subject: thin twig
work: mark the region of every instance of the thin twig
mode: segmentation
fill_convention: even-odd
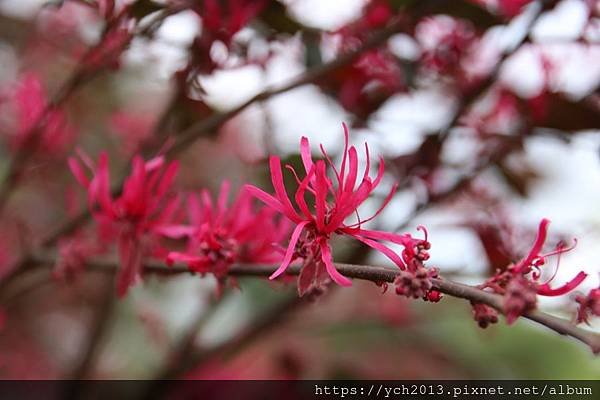
[[[600,334],[582,329],[565,320],[551,316],[538,310],[523,313],[523,317],[539,323],[561,334],[570,336],[588,345],[594,353],[600,353]],[[504,313],[502,296],[479,289],[479,288],[440,278],[431,280],[435,289],[450,296],[469,300],[478,303],[482,303],[494,308],[501,313]],[[372,281],[377,283],[384,282],[392,283],[399,273],[399,269],[377,266],[336,263],[336,268],[344,275],[350,278]],[[228,275],[235,276],[269,277],[278,266],[273,265],[239,264],[231,267]],[[168,268],[161,261],[147,261],[145,265],[145,273],[163,275],[194,274],[184,265],[178,265]],[[113,273],[119,265],[115,260],[103,259],[90,259],[87,264],[89,269]],[[35,260],[39,264],[54,264],[54,258],[50,255],[38,255]],[[286,272],[291,275],[298,275],[300,271],[300,266],[290,266]]]

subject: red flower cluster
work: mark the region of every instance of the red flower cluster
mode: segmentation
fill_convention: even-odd
[[[87,189],[89,207],[98,223],[101,238],[108,241],[116,236],[121,267],[117,279],[117,289],[119,296],[124,296],[130,286],[134,285],[140,278],[143,256],[155,246],[150,246],[160,233],[162,227],[171,221],[177,209],[179,201],[178,197],[169,195],[178,167],[178,162],[165,163],[164,157],[160,156],[146,162],[139,156],[134,157],[131,173],[125,181],[120,195],[115,199],[111,193],[107,154],[102,152],[97,165],[84,153],[80,153],[82,161],[92,172],[92,179],[88,178],[80,162],[73,158],[69,158],[70,169],[80,184]]]
[[[120,66],[120,56],[129,44],[132,38],[132,34],[129,21],[125,20],[112,28],[104,35],[101,42],[96,45],[93,49],[86,54],[81,63],[91,70],[106,68],[118,69]]]
[[[170,251],[167,256],[168,266],[178,261],[187,264],[192,271],[203,274],[210,272],[221,282],[225,279],[230,266],[234,263],[273,263],[281,260],[281,252],[274,244],[280,243],[290,230],[290,222],[282,218],[275,218],[275,211],[266,207],[254,208],[253,199],[247,191],[242,190],[232,205],[227,205],[231,185],[226,181],[222,185],[216,204],[214,204],[207,190],[202,190],[199,195],[190,195],[187,202],[190,224],[165,226],[160,230],[164,235],[176,239],[184,238],[188,241],[184,252]]]
[[[576,319],[577,323],[583,323],[589,324],[590,315],[600,316],[600,287],[593,289],[586,295],[578,295],[575,299],[579,305]]]
[[[268,2],[265,0],[228,0],[223,2],[215,0],[206,0],[193,7],[192,10],[198,14],[202,20],[202,35],[194,41],[194,65],[198,68],[200,73],[210,73],[219,66],[213,59],[211,55],[211,50],[216,42],[220,42],[229,50],[234,36],[251,20],[261,12]]]
[[[586,278],[587,274],[581,271],[571,280],[562,286],[553,289],[550,285],[552,278],[542,284],[538,282],[541,276],[541,268],[545,263],[545,259],[550,256],[559,255],[572,249],[559,244],[553,252],[542,254],[543,247],[547,237],[548,226],[550,222],[548,219],[543,219],[540,224],[535,242],[526,257],[517,263],[509,266],[505,271],[499,272],[479,287],[483,289],[489,289],[504,296],[504,311],[509,324],[513,322],[524,313],[535,308],[537,300],[537,295],[548,296],[558,296],[563,295],[573,290]]]
[[[41,79],[35,72],[23,73],[12,94],[12,105],[15,109],[17,118],[15,130],[9,129],[16,133],[9,138],[9,143],[13,151],[26,149],[31,152],[43,148],[46,155],[62,155],[75,136],[75,131],[68,123],[64,112],[51,106],[48,101],[46,92]]]
[[[321,150],[325,159],[313,161],[308,140],[305,136],[301,140],[300,152],[306,175],[301,179],[291,165],[285,166],[295,175],[298,185],[294,198],[297,210],[292,204],[284,185],[280,157],[270,156],[271,179],[276,195],[271,195],[254,186],[247,186],[248,191],[273,209],[284,215],[296,225],[291,237],[283,262],[269,279],[273,279],[283,274],[292,261],[301,257],[304,261],[299,281],[299,290],[301,295],[312,288],[319,288],[324,283],[323,272],[325,270],[331,279],[342,286],[351,286],[351,281],[337,271],[332,259],[330,241],[334,234],[352,237],[381,252],[389,258],[401,269],[411,272],[416,271],[427,257],[425,250],[430,246],[426,240],[416,239],[409,234],[399,234],[363,229],[362,224],[375,218],[389,202],[396,190],[396,185],[392,188],[380,209],[371,217],[361,221],[357,209],[380,183],[384,172],[384,162],[380,160],[378,173],[374,179],[370,177],[370,160],[368,148],[365,143],[366,166],[361,180],[358,169],[358,152],[354,146],[348,147],[348,128],[344,124],[345,147],[340,168],[336,168],[321,145]],[[386,241],[402,245],[404,249],[401,257],[380,241]],[[357,214],[358,222],[346,225],[345,220],[353,214]],[[327,175],[327,164],[331,167],[335,176],[334,181]],[[311,196],[314,206],[310,207],[306,199],[307,195]]]
[[[363,52],[355,61],[346,67],[340,69],[333,75],[333,79],[323,84],[336,92],[341,105],[348,110],[363,117],[367,116],[389,97],[405,88],[403,73],[398,60],[386,47]],[[367,5],[361,19],[340,29],[335,34],[341,38],[336,50],[341,53],[352,51],[361,45],[372,30],[383,27],[392,19],[393,15],[391,8],[385,1],[373,1]]]
[[[416,36],[422,48],[421,59],[421,64],[424,69],[431,71],[441,76],[452,76],[454,79],[465,80],[464,73],[461,63],[476,42],[477,38],[475,31],[471,24],[467,21],[456,19],[443,15],[439,15],[426,18],[417,25],[416,30]]]

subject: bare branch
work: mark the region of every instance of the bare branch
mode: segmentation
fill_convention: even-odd
[[[547,327],[560,334],[570,336],[589,346],[595,354],[600,353],[600,334],[585,330],[574,325],[568,321],[550,315],[537,310],[524,313],[524,317]],[[504,314],[502,296],[471,286],[445,279],[432,279],[434,289],[453,297],[465,299],[477,303],[485,304]],[[393,283],[399,272],[398,268],[393,268],[377,266],[336,263],[336,267],[340,273],[351,278],[370,281],[378,283],[382,282]],[[229,276],[242,276],[269,277],[278,266],[273,265],[237,264],[230,267]],[[165,266],[163,262],[157,261],[147,261],[145,265],[145,272],[165,276],[183,274],[194,274],[184,265],[176,265],[170,268]],[[88,268],[92,270],[114,273],[118,267],[118,263],[114,260],[105,258],[89,260],[87,264]],[[33,262],[45,265],[54,265],[54,257],[47,255],[38,255]],[[291,275],[298,275],[300,271],[300,266],[290,266],[286,272]]]

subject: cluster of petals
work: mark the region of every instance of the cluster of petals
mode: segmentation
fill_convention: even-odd
[[[275,211],[267,207],[256,207],[252,196],[245,190],[241,190],[232,204],[228,205],[230,186],[229,181],[224,181],[215,204],[207,190],[203,190],[197,195],[192,193],[187,200],[187,208],[189,215],[189,224],[171,225],[161,228],[161,234],[174,239],[186,239],[186,247],[184,251],[170,251],[167,256],[168,265],[178,262],[187,264],[190,270],[202,274],[210,272],[218,279],[224,279],[232,263],[273,263],[281,260],[281,250],[274,244],[279,244],[289,232],[291,225],[285,218],[276,218]]]
[[[9,145],[15,151],[27,149],[33,151],[43,148],[44,154],[61,155],[74,138],[75,131],[67,122],[66,114],[61,110],[51,107],[47,98],[47,94],[42,81],[38,74],[29,71],[21,76],[12,94],[12,101],[16,114],[16,125],[15,134],[9,138]]]
[[[576,319],[577,323],[584,323],[589,324],[589,320],[591,316],[600,317],[600,287],[590,290],[587,295],[578,295],[575,299],[578,304],[577,316]]]
[[[472,47],[476,40],[475,32],[471,25],[464,20],[456,19],[443,15],[438,15],[427,17],[416,26],[416,37],[422,47],[421,61],[424,68],[441,75],[448,75],[459,77],[461,63]]]
[[[324,83],[337,93],[339,101],[344,108],[358,115],[367,115],[375,110],[379,104],[395,93],[404,90],[406,86],[403,72],[398,60],[390,50],[384,47],[363,52],[356,60],[347,66],[338,70],[329,81]],[[394,12],[386,1],[372,1],[367,4],[360,19],[335,31],[334,36],[337,53],[351,52],[363,43],[373,30],[382,28],[394,18]]]
[[[193,46],[195,55],[193,62],[196,68],[202,73],[211,73],[221,65],[212,58],[211,51],[216,42],[225,46],[228,51],[231,46],[234,36],[242,29],[267,6],[268,1],[264,0],[229,0],[225,1],[211,0],[207,0],[193,5],[191,9],[201,17],[202,21],[202,34],[194,41]]]
[[[291,236],[283,261],[277,270],[269,278],[273,279],[284,273],[294,259],[301,258],[305,259],[304,269],[310,263],[322,263],[331,279],[341,286],[351,286],[351,281],[337,270],[332,259],[330,240],[334,234],[351,237],[381,252],[393,261],[400,269],[405,270],[419,252],[418,247],[426,241],[414,238],[409,234],[399,234],[375,230],[362,229],[362,224],[375,218],[389,202],[396,190],[396,185],[392,188],[380,209],[371,217],[361,221],[357,209],[369,196],[381,182],[384,172],[384,162],[380,160],[378,173],[374,178],[370,177],[370,160],[368,147],[365,143],[366,165],[362,178],[359,174],[358,153],[354,146],[348,146],[349,137],[348,128],[344,125],[345,146],[340,168],[336,168],[321,145],[321,149],[325,160],[313,160],[308,139],[304,136],[301,140],[300,152],[306,176],[300,178],[292,166],[286,165],[296,178],[298,185],[294,197],[295,207],[292,203],[285,188],[280,157],[270,156],[271,181],[275,191],[274,196],[256,187],[248,185],[246,190],[270,207],[283,215],[296,225]],[[401,256],[387,246],[382,241],[403,245],[404,249]],[[344,222],[355,213],[359,221],[350,225]],[[327,165],[333,170],[334,179],[329,178]],[[306,196],[311,196],[311,202],[307,202]]]
[[[100,154],[97,164],[84,153],[80,151],[80,157],[83,163],[93,174],[89,178],[82,164],[75,158],[69,158],[69,166],[74,176],[83,187],[87,189],[89,207],[99,225],[101,239],[109,240],[116,236],[121,267],[117,279],[117,291],[120,296],[125,295],[129,287],[140,279],[143,257],[148,250],[147,241],[159,234],[162,227],[171,221],[177,210],[179,201],[178,197],[171,194],[171,189],[179,164],[175,161],[166,164],[164,157],[160,156],[145,162],[141,156],[134,157],[131,172],[124,182],[121,193],[114,197],[111,192],[108,159],[106,151]]]
[[[546,296],[559,296],[569,293],[579,286],[587,276],[586,272],[580,271],[571,280],[559,287],[552,287],[550,284],[554,276],[543,283],[539,283],[542,273],[541,268],[545,263],[547,257],[561,254],[572,249],[559,244],[554,251],[547,253],[542,253],[547,237],[548,227],[551,222],[547,219],[543,219],[540,223],[534,244],[526,256],[518,262],[509,266],[506,270],[499,272],[483,284],[480,288],[489,289],[504,296],[504,310],[509,324],[525,312],[536,307],[537,295]]]

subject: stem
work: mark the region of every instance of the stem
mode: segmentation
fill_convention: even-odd
[[[566,320],[555,317],[538,310],[523,313],[523,317],[536,322],[562,335],[570,336],[587,345],[596,354],[600,353],[600,334],[579,328]],[[504,314],[502,296],[482,290],[476,287],[467,285],[442,278],[432,279],[433,288],[449,296],[468,300],[472,302],[485,304]],[[383,282],[392,283],[399,273],[399,269],[377,266],[336,263],[336,267],[340,273],[350,278],[370,281],[378,283]],[[229,276],[243,276],[266,277],[270,276],[278,265],[236,264],[229,269]],[[159,261],[146,261],[145,266],[145,273],[164,275],[195,274],[184,265],[180,264],[171,267],[165,267],[164,263]],[[88,269],[114,273],[118,267],[118,262],[107,258],[101,259],[90,259],[87,263]],[[43,265],[54,265],[54,256],[38,255],[35,259],[36,263]],[[300,275],[300,266],[295,265],[287,269],[288,275]]]
[[[104,283],[106,286],[102,295],[101,303],[92,320],[87,343],[85,343],[81,353],[72,370],[69,377],[69,383],[67,386],[65,395],[66,399],[78,399],[83,397],[87,388],[86,379],[89,379],[89,374],[93,370],[94,364],[100,353],[101,346],[109,328],[115,305],[117,299],[113,292],[113,288],[112,279],[109,279]]]

